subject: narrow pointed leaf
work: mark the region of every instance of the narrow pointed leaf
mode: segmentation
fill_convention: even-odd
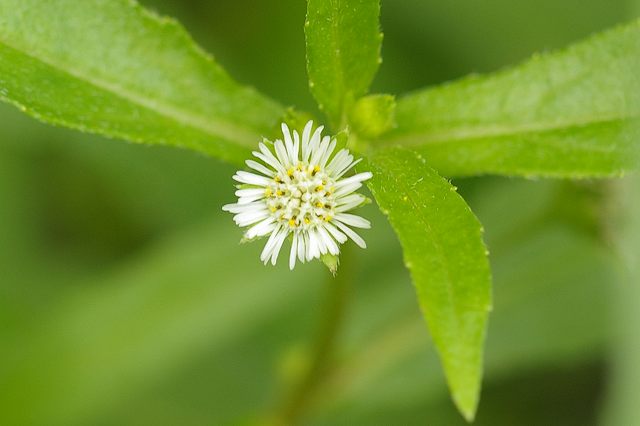
[[[403,248],[405,261],[417,291],[418,300],[441,359],[454,402],[469,421],[474,417],[478,401],[481,383],[483,351],[488,315],[491,305],[491,277],[486,248],[482,240],[482,227],[466,203],[451,185],[428,166],[419,154],[402,148],[381,150],[370,159],[371,171],[375,174],[369,186],[381,209],[387,214]]]
[[[260,137],[269,133],[283,114],[283,108],[251,89],[234,82],[214,60],[197,46],[181,26],[170,19],[158,17],[130,0],[97,1],[93,0],[74,1],[0,0],[0,99],[13,103],[25,112],[46,122],[135,142],[179,146],[196,150],[228,161],[239,162]]]
[[[415,93],[399,100],[397,110],[397,128],[378,144],[410,146],[424,154],[435,169],[447,176],[494,174],[521,176],[578,177],[595,177],[614,176],[638,168],[632,159],[640,149],[640,134],[633,124],[640,122],[640,21],[598,35],[562,51],[536,56],[523,65],[491,75],[479,77],[475,76],[443,86]]]
[[[366,93],[375,75],[381,61],[380,54],[382,35],[379,30],[380,0],[308,0],[307,19],[305,26],[307,53],[307,65],[310,89],[320,107],[327,115],[334,126],[338,126],[342,123],[348,102]]]

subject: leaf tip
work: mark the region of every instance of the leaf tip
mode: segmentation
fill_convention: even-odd
[[[454,402],[458,410],[465,420],[469,423],[473,423],[477,414],[478,400],[477,396],[472,397],[468,397],[468,394],[463,397],[454,395]]]

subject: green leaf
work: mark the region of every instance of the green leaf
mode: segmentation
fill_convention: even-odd
[[[310,90],[321,108],[327,115],[332,125],[336,128],[342,125],[348,104],[366,93],[373,79],[381,61],[380,54],[382,35],[379,30],[380,0],[308,0],[307,19],[305,25],[307,52],[307,66]]]
[[[430,165],[446,176],[460,176],[486,174],[563,177],[614,176],[637,168],[632,159],[639,150],[640,132],[632,123],[640,121],[640,21],[598,35],[563,51],[535,56],[524,65],[484,77],[470,77],[454,83],[412,94],[398,101],[397,114],[398,128],[378,144],[411,146],[426,156]]]
[[[25,112],[45,122],[135,142],[178,146],[195,150],[229,161],[240,162],[261,137],[270,133],[284,113],[283,108],[249,88],[237,84],[202,50],[197,46],[181,26],[172,20],[156,16],[130,0],[101,1],[97,0],[44,2],[36,0],[0,0],[0,99],[13,103]]]
[[[397,148],[380,151],[369,160],[374,177],[369,186],[382,210],[386,213],[401,242],[406,265],[410,271],[417,291],[420,305],[439,353],[454,401],[467,420],[473,419],[478,404],[482,373],[482,359],[488,315],[491,305],[491,275],[480,224],[456,189],[429,167],[420,155],[408,150]]]

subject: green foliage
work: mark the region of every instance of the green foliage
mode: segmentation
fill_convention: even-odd
[[[637,168],[633,159],[640,147],[638,128],[629,124],[640,119],[640,81],[637,77],[640,69],[640,23],[636,22],[603,33],[563,51],[537,56],[523,65],[485,77],[474,77],[410,95],[398,101],[396,129],[377,144],[410,146],[425,155],[433,167],[446,176],[463,176],[483,174],[498,174],[514,176],[585,177],[615,176]]]
[[[47,122],[129,141],[185,147],[239,164],[259,138],[274,131],[284,111],[281,107],[250,89],[237,84],[209,56],[196,46],[181,26],[169,19],[158,17],[129,0],[103,1],[91,0],[79,2],[70,0],[47,2],[35,0],[0,0],[0,98],[13,103],[29,114]]]
[[[381,61],[380,54],[382,35],[379,31],[380,0],[308,0],[307,19],[305,25],[307,52],[307,66],[310,89],[321,109],[325,112],[335,129],[344,125],[345,114],[350,103],[367,92]]]
[[[486,249],[482,241],[482,228],[468,206],[453,186],[443,179],[427,165],[421,156],[409,150],[391,149],[380,151],[369,160],[375,178],[370,182],[370,187],[379,205],[387,214],[402,244],[406,266],[411,272],[420,304],[436,346],[439,351],[454,401],[468,421],[474,418],[478,402],[482,372],[482,354],[489,311],[491,306],[491,277]]]

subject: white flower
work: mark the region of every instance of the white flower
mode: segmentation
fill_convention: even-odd
[[[355,191],[362,187],[362,182],[372,177],[370,171],[347,177],[343,176],[361,160],[355,160],[347,149],[342,149],[332,156],[337,141],[328,136],[321,137],[323,126],[318,127],[312,134],[313,121],[308,121],[301,136],[294,130],[292,134],[286,124],[282,124],[283,139],[274,142],[275,154],[263,143],[259,144],[259,151],[252,152],[262,163],[252,160],[246,160],[247,166],[257,172],[238,171],[232,178],[241,184],[235,193],[239,198],[238,203],[225,205],[223,210],[233,213],[235,223],[241,227],[248,227],[244,238],[249,239],[270,235],[261,255],[261,259],[265,264],[270,261],[274,266],[285,240],[290,234],[292,238],[289,265],[293,270],[297,258],[304,263],[325,254],[339,255],[339,246],[351,238],[359,247],[366,248],[366,243],[351,228],[370,228],[370,221],[346,212],[361,205],[367,198]]]

